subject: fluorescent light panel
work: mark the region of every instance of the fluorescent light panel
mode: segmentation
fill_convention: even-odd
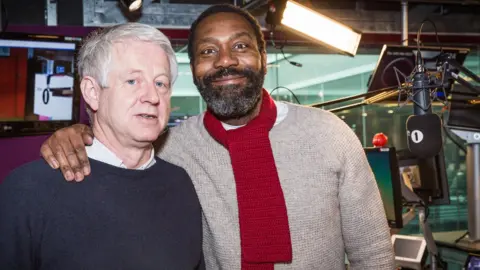
[[[134,11],[138,10],[141,6],[142,4],[142,0],[135,0],[137,1],[132,1],[132,2],[129,6],[129,11]]]
[[[133,12],[139,9],[142,5],[142,0],[120,0],[121,3],[126,7],[127,7],[130,12]]]
[[[287,1],[283,15],[282,24],[312,38],[352,56],[356,54],[361,37],[361,34],[354,31],[350,28],[334,20],[299,4],[293,1]]]

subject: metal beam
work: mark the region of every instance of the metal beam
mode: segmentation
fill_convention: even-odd
[[[398,3],[398,10],[394,11],[367,10],[357,9],[346,10],[334,9],[323,9],[318,11],[365,33],[402,33],[402,17],[400,5],[400,1],[389,1]],[[145,6],[140,17],[134,19],[140,22],[148,24],[163,29],[189,29],[191,24],[209,5],[193,4],[183,4],[161,3],[155,2]],[[437,14],[433,13],[435,5],[424,5],[418,4],[411,12],[408,25],[408,32],[415,33],[419,28],[424,18],[428,16],[437,26],[438,32],[449,33],[469,33],[476,34],[480,33],[480,15],[473,12],[468,14],[453,13],[447,14]],[[121,10],[116,2],[101,0],[84,0],[84,26],[100,27],[129,21],[128,14]],[[264,4],[265,0],[253,0],[242,8],[249,10],[256,5],[260,5]],[[432,27],[426,25],[423,32],[432,32]],[[258,17],[260,24],[265,26],[264,17]],[[414,10],[422,10],[427,13],[416,12]]]
[[[401,6],[402,24],[402,38],[401,42],[403,46],[408,46],[409,41],[408,38],[408,2],[404,0],[404,1],[401,2]]]
[[[100,0],[84,0],[84,26],[95,26],[100,27],[127,22],[133,20],[160,28],[179,29],[189,29],[190,26],[200,13],[211,5],[187,4],[168,4],[153,2],[143,6],[141,14],[139,13],[128,13],[121,9],[116,1],[115,2]]]
[[[242,9],[246,10],[250,10],[255,9],[264,4],[268,1],[266,0],[253,0],[251,1],[242,7]],[[188,46],[189,45],[186,45],[178,50],[177,49],[177,53],[182,53],[186,51]],[[237,3],[233,4],[236,5],[236,4]]]
[[[352,68],[347,69],[332,73],[297,82],[286,85],[285,87],[293,91],[299,89],[306,88],[311,86],[320,84],[341,79],[368,72],[371,72],[376,67],[376,63],[369,63],[371,64],[366,64]]]
[[[258,8],[263,5],[264,5],[269,1],[265,0],[253,0],[251,1],[243,6],[242,5],[242,9],[249,10],[254,10]]]

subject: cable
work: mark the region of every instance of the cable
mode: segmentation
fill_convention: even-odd
[[[423,208],[425,212],[424,222],[426,222],[428,219],[430,212],[430,211],[427,205],[420,199],[419,201],[406,201],[401,205],[404,206],[413,206],[417,205]]]
[[[440,43],[437,28],[434,22],[431,20],[427,18],[428,19],[423,20],[419,29],[417,32],[417,53],[420,55],[418,56],[421,60],[421,64],[422,66],[424,63],[423,57],[421,56],[421,52],[420,48],[421,44],[421,40],[420,38],[422,31],[423,27],[426,22],[430,22],[432,25],[434,29],[437,44],[440,48],[440,54],[443,54],[443,49]],[[417,63],[418,66],[420,63]]]
[[[439,37],[436,25],[433,21],[427,18],[422,22],[420,27],[418,31],[417,32],[417,50],[423,66],[423,57],[421,56],[421,52],[420,47],[422,43],[420,38],[423,26],[426,22],[430,22],[432,25],[434,29],[436,40],[438,47],[440,47],[440,55],[443,54],[443,49],[439,40]],[[443,131],[444,129],[445,134],[462,152],[466,153],[466,150],[457,140],[453,138],[450,131],[446,126],[442,125]],[[443,123],[444,117],[443,113],[441,117]],[[437,64],[438,62],[438,57],[437,59]]]
[[[455,244],[462,240],[463,238],[467,236],[469,232],[467,231],[459,237],[454,241]]]
[[[440,48],[441,53],[443,53],[443,49],[439,40],[439,37],[436,25],[433,21],[428,18],[422,22],[422,23],[418,33],[417,34],[417,40],[419,44],[421,42],[420,37],[423,26],[425,23],[426,22],[430,22],[432,25],[434,29],[436,40],[437,44]]]
[[[270,38],[270,40],[275,49],[279,49],[285,61],[286,61],[292,65],[298,67],[302,67],[304,66],[300,63],[293,61],[291,61],[285,56],[284,51],[283,49],[286,42],[286,37],[284,34],[284,41],[282,45],[278,46],[275,44],[274,37],[275,25],[271,25]]]
[[[276,87],[270,91],[270,96],[275,90],[280,89],[285,89],[289,91],[292,95],[296,101],[297,103],[301,105],[301,103],[297,97],[294,93],[293,91],[286,87],[280,86],[278,86]]]

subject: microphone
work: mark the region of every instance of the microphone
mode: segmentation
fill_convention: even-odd
[[[442,122],[438,115],[432,113],[432,101],[430,93],[430,79],[423,64],[423,60],[421,56],[421,52],[418,50],[416,58],[417,65],[415,73],[412,80],[412,98],[414,111],[414,115],[408,117],[406,124],[407,135],[408,139],[408,148],[411,153],[420,158],[430,158],[436,156],[441,150],[443,145],[442,134]]]

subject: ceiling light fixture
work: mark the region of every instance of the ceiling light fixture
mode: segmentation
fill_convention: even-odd
[[[299,34],[305,37],[313,40],[323,45],[347,55],[354,56],[356,55],[362,35],[361,33],[331,18],[291,0],[285,1],[278,1],[272,1],[273,5],[270,8],[267,14],[267,23],[271,23],[275,24],[279,21],[282,25],[294,30]],[[273,15],[270,13],[277,13]]]
[[[121,4],[123,5],[131,12],[138,10],[142,5],[142,0],[120,0]]]

